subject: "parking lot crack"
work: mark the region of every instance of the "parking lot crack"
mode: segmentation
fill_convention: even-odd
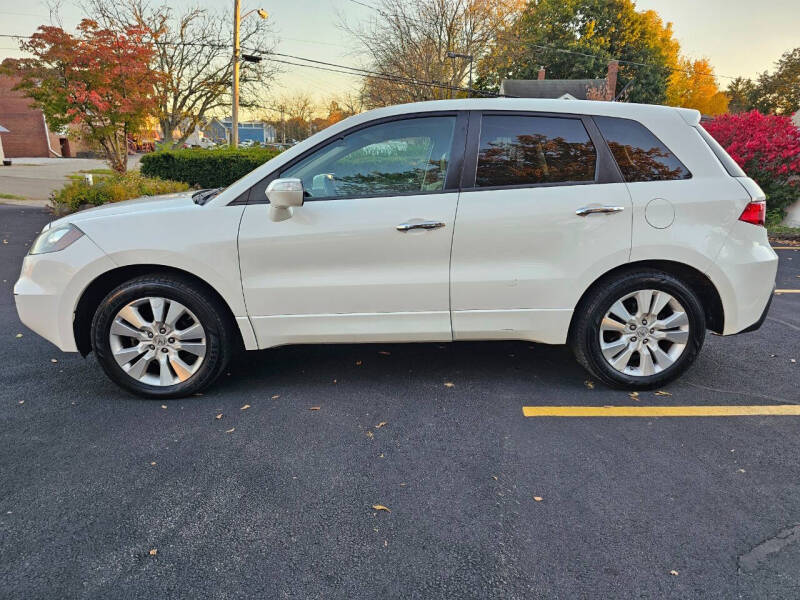
[[[749,573],[756,570],[772,555],[795,543],[800,542],[800,524],[795,525],[782,530],[776,535],[762,542],[738,558],[739,573]]]

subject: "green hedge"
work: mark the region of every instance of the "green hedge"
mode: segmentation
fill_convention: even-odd
[[[64,215],[84,208],[146,196],[153,196],[186,190],[190,187],[186,183],[146,177],[137,172],[130,172],[121,175],[117,174],[95,178],[95,185],[89,185],[85,180],[74,180],[51,194],[51,208],[56,215]]]
[[[257,147],[235,149],[227,148],[206,150],[200,149],[186,149],[170,151],[161,151],[144,155],[141,159],[141,171],[144,175],[186,182],[190,185],[202,188],[213,188],[227,186],[278,154],[279,150]]]

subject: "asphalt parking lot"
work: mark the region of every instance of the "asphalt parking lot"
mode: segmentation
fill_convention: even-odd
[[[63,354],[18,323],[11,290],[28,244],[49,217],[40,209],[0,206],[0,508],[0,597],[7,598],[650,598],[800,598],[800,416],[769,416],[682,418],[524,418],[522,406],[800,405],[800,293],[776,295],[768,320],[758,332],[725,338],[710,335],[694,369],[659,395],[644,391],[637,398],[590,383],[566,348],[517,342],[291,347],[247,354],[206,394],[181,401],[144,401],[122,392],[104,377],[94,359]],[[778,289],[800,289],[800,251],[780,250]]]

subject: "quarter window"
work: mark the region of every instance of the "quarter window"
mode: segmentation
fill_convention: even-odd
[[[626,182],[640,182],[687,179],[691,177],[691,173],[667,147],[641,123],[630,119],[595,116],[594,120],[606,140]]]
[[[397,120],[366,127],[325,146],[281,173],[281,177],[301,178],[307,196],[313,198],[359,197],[434,192],[443,190],[450,161],[450,152],[456,116],[439,116]]]
[[[593,181],[595,177],[596,151],[581,120],[572,118],[498,115],[485,115],[482,121],[475,186],[480,187],[525,185],[551,183]]]

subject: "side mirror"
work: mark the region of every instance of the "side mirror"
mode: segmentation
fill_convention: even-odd
[[[270,203],[269,215],[271,220],[277,222],[289,219],[292,215],[292,208],[302,206],[304,202],[304,194],[302,180],[295,178],[280,178],[272,181],[266,189],[265,194]]]

